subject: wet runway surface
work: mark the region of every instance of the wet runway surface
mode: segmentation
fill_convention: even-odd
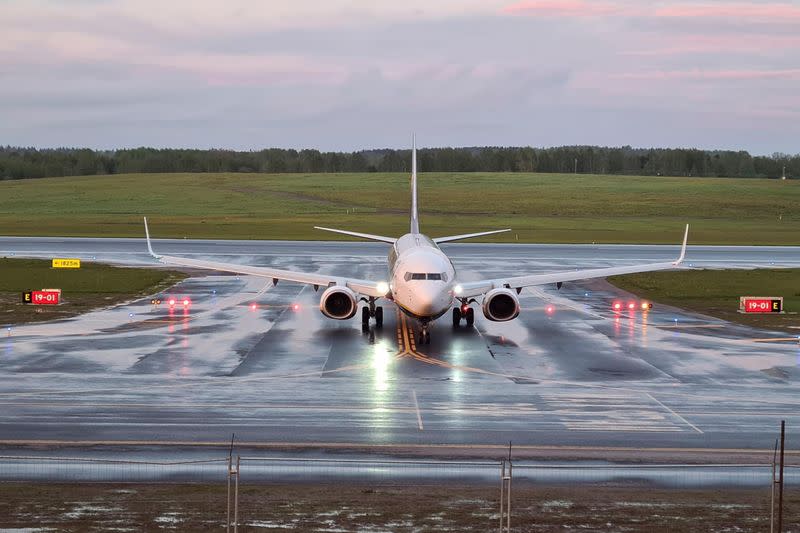
[[[521,293],[521,317],[508,323],[489,323],[477,309],[475,328],[453,328],[447,316],[433,324],[431,345],[415,345],[417,326],[386,301],[384,328],[362,332],[359,320],[333,321],[321,315],[313,287],[247,277],[212,275],[187,280],[165,295],[179,298],[178,306],[153,306],[146,300],[61,322],[14,327],[0,338],[0,442],[57,442],[222,443],[235,431],[239,442],[350,445],[504,445],[671,448],[771,448],[781,418],[792,428],[800,424],[800,345],[785,334],[753,330],[667,308],[613,312],[611,302],[630,298],[601,281],[526,289]],[[385,279],[385,244],[344,243],[154,240],[157,252],[376,279]],[[678,246],[568,246],[460,244],[447,247],[462,280],[492,277],[504,272],[527,273],[667,260],[677,256]],[[141,240],[1,238],[0,256],[74,257],[135,264],[152,264]],[[690,247],[687,262],[699,267],[800,267],[800,248]]]

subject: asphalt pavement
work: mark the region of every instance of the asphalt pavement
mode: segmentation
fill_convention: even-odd
[[[800,344],[788,334],[755,330],[669,308],[612,310],[612,302],[633,300],[601,280],[527,289],[520,295],[523,311],[518,319],[503,324],[486,321],[478,310],[475,328],[452,328],[447,316],[433,324],[431,345],[414,344],[416,325],[385,301],[385,326],[362,333],[359,320],[333,321],[318,312],[319,296],[312,287],[248,277],[210,275],[186,280],[161,297],[176,296],[177,306],[151,306],[149,298],[68,320],[8,328],[0,338],[0,452],[21,445],[106,445],[187,447],[225,443],[234,432],[241,443],[279,447],[298,445],[325,448],[456,447],[480,449],[514,442],[515,446],[637,449],[770,450],[781,418],[792,428],[800,425]],[[377,279],[386,278],[386,245],[369,243],[155,240],[154,247],[161,253]],[[462,279],[660,261],[676,257],[679,246],[543,245],[463,244],[445,246]],[[0,256],[71,257],[136,265],[153,264],[140,239],[0,238]],[[687,264],[705,268],[800,267],[800,249],[791,247],[689,247]]]

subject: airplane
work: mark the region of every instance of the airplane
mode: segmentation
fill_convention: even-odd
[[[541,274],[519,275],[475,281],[460,281],[454,265],[438,245],[444,243],[511,231],[506,229],[431,238],[421,233],[418,212],[416,143],[412,140],[412,157],[410,231],[399,238],[314,226],[318,229],[389,244],[387,280],[377,281],[321,274],[306,273],[270,268],[159,255],[153,251],[146,216],[144,222],[148,253],[163,264],[227,272],[271,278],[275,285],[280,280],[311,285],[317,290],[324,287],[319,306],[321,313],[330,319],[347,320],[356,316],[361,301],[367,304],[361,308],[362,327],[368,329],[371,318],[379,329],[383,323],[383,309],[375,303],[381,299],[391,301],[405,314],[418,321],[420,327],[419,344],[430,344],[429,324],[452,308],[452,324],[457,328],[463,320],[469,328],[474,325],[475,313],[471,305],[481,298],[481,309],[486,320],[501,322],[515,319],[520,313],[519,294],[524,287],[555,284],[559,289],[564,282],[626,274],[673,269],[679,266],[685,259],[689,227],[687,223],[679,256],[676,261],[616,267],[566,271]]]

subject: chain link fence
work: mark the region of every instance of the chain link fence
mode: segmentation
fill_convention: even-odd
[[[366,458],[360,459],[239,455],[242,480],[252,483],[335,483],[346,482],[380,484],[438,484],[454,482],[472,484],[494,484],[500,477],[501,461],[401,460]],[[640,464],[572,463],[561,464],[514,461],[514,480],[518,483],[569,485],[634,482],[674,488],[692,488],[715,487],[740,488],[769,486],[773,469],[770,463],[734,464]],[[0,481],[77,483],[90,482],[145,483],[162,482],[209,483],[224,482],[227,476],[228,456],[182,461],[128,460],[24,455],[20,456],[0,456]],[[800,466],[786,465],[786,485],[800,485]]]
[[[25,455],[0,457],[0,528],[48,527],[63,530],[119,527],[134,524],[141,530],[159,529],[204,530],[229,526],[231,531],[295,530],[367,531],[372,530],[411,531],[429,530],[476,531],[538,531],[542,523],[569,524],[577,528],[609,528],[605,524],[629,520],[633,532],[677,524],[693,512],[698,523],[723,528],[734,524],[741,531],[766,531],[771,512],[772,464],[640,464],[513,462],[513,476],[508,461],[468,461],[278,456],[248,454],[179,461],[137,460]],[[786,465],[785,486],[791,499],[794,487],[800,485],[800,467]]]

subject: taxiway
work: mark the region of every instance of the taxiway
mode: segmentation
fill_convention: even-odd
[[[606,447],[618,449],[771,449],[780,419],[792,427],[800,425],[800,344],[786,334],[758,331],[669,308],[613,312],[611,302],[626,295],[602,281],[523,290],[521,317],[509,323],[491,323],[478,314],[475,328],[452,328],[447,317],[434,323],[431,345],[416,346],[413,324],[385,302],[385,326],[363,333],[358,319],[339,322],[321,316],[314,288],[232,275],[206,275],[185,280],[169,294],[192,299],[190,307],[151,306],[148,299],[58,322],[11,327],[0,336],[0,448],[22,445],[82,445],[171,446],[223,445],[234,432],[241,443],[278,447],[305,446],[324,448],[457,447],[478,449],[513,444],[517,447]],[[163,253],[379,279],[385,277],[385,245],[368,243],[155,240],[155,250]],[[677,255],[677,246],[542,245],[458,244],[444,247],[463,279],[494,277],[511,269],[519,273],[668,260]],[[1,256],[69,257],[128,264],[152,264],[141,239],[0,238]],[[687,263],[697,267],[799,267],[800,249],[788,247],[690,247]]]

